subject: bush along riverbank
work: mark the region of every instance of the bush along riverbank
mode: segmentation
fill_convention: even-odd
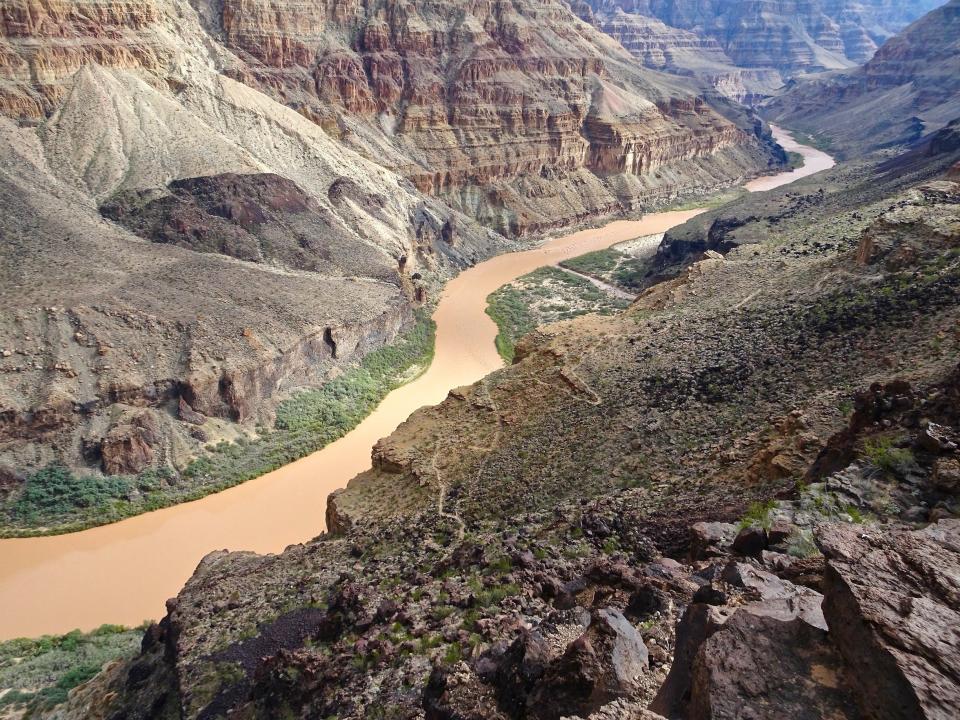
[[[368,415],[390,391],[420,375],[432,362],[436,329],[428,308],[417,309],[414,326],[394,343],[367,354],[361,362],[321,387],[298,393],[278,405],[274,428],[257,428],[257,436],[242,435],[234,442],[224,441],[207,447],[207,453],[195,459],[179,473],[169,467],[152,468],[136,476],[108,476],[74,472],[62,466],[49,465],[28,477],[21,491],[5,500],[0,538],[65,533],[113,522],[141,513],[200,498],[250,480],[310,454],[345,435]]]
[[[146,622],[142,627],[132,629],[114,625],[105,625],[89,633],[81,633],[78,629],[60,636],[45,636],[34,639],[17,639],[0,642],[0,717],[30,717],[65,701],[70,690],[85,682],[100,672],[105,663],[133,657],[140,649]]]
[[[630,301],[606,293],[585,278],[557,267],[543,267],[522,277],[490,294],[487,299],[488,305],[486,311],[498,326],[498,334],[495,340],[497,350],[508,364],[513,362],[517,340],[541,325],[573,318],[592,312],[611,314],[626,307]]]

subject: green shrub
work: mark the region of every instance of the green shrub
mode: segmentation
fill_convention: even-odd
[[[45,636],[33,639],[21,638],[0,643],[0,688],[11,689],[0,700],[0,708],[10,708],[30,714],[48,709],[66,700],[68,692],[97,674],[106,662],[135,655],[140,645],[144,628],[130,629],[115,625],[105,625],[89,633],[82,633],[77,630],[58,636]]]
[[[751,504],[744,515],[739,522],[739,529],[754,526],[769,529],[772,523],[771,512],[778,506],[775,500],[771,499],[764,502],[756,502]]]
[[[511,285],[507,285],[488,296],[488,304],[486,312],[496,323],[499,331],[495,341],[498,352],[508,364],[512,363],[515,355],[515,344],[521,337],[535,329],[536,323],[521,293]]]
[[[51,518],[65,517],[78,511],[96,510],[109,506],[116,500],[126,498],[134,488],[129,478],[118,476],[105,476],[93,474],[76,475],[67,468],[56,465],[49,465],[28,477],[22,490],[10,510],[12,517],[21,522],[42,522]]]
[[[864,442],[864,454],[873,465],[880,469],[893,474],[903,474],[917,463],[913,454],[909,449],[894,447],[892,439],[887,437],[877,438]]]

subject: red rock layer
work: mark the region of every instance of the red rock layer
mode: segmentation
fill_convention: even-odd
[[[540,191],[493,186],[526,178],[549,177],[559,183],[577,171],[642,174],[679,159],[708,157],[728,147],[757,148],[754,138],[701,102],[676,107],[669,102],[675,91],[651,86],[620,48],[580,21],[562,3],[495,0],[456,2],[389,0],[365,4],[319,0],[293,3],[264,0],[225,0],[220,20],[224,41],[244,62],[228,71],[293,106],[362,152],[370,132],[385,134],[396,156],[378,158],[406,175],[422,192],[439,195],[506,232],[522,232],[541,222],[522,218],[512,197]],[[608,193],[591,191],[584,201],[585,212],[611,212],[619,202]],[[557,207],[556,221],[572,221],[581,212]],[[510,221],[495,218],[504,205]]]
[[[0,113],[17,118],[38,118],[50,113],[62,95],[62,81],[83,65],[93,63],[114,67],[157,69],[165,63],[169,51],[147,38],[143,31],[159,20],[159,8],[150,0],[110,0],[106,3],[87,0],[13,0],[4,4],[0,19]]]

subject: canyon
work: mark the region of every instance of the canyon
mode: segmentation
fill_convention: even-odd
[[[863,2],[836,0],[797,3],[791,0],[772,2],[691,2],[684,0],[597,0],[576,4],[579,15],[621,42],[643,65],[683,75],[696,76],[723,95],[741,102],[754,103],[770,96],[791,79],[821,72],[850,68],[868,61],[884,42],[942,3],[932,0],[893,3],[882,0]]]
[[[556,2],[458,8],[388,3],[373,5],[234,5],[176,0],[112,3],[78,1],[15,3],[3,17],[0,93],[4,246],[0,330],[0,469],[5,535],[70,531],[193,498],[249,479],[302,456],[337,435],[277,426],[309,391],[339,382],[356,385],[364,358],[427,332],[420,321],[444,284],[461,270],[548,229],[649,210],[780,170],[786,158],[750,111],[705,93],[699,83],[643,70],[622,47]],[[378,367],[380,396],[417,363],[412,349],[393,367]],[[255,448],[226,469],[222,450],[239,442]]]
[[[484,311],[489,294],[509,281],[536,268],[646,234],[659,233],[692,217],[697,211],[654,213],[638,221],[615,221],[599,228],[557,237],[533,249],[500,255],[462,272],[445,287],[433,317],[437,326],[435,354],[427,370],[413,381],[393,391],[349,434],[315,453],[239,486],[188,504],[156,512],[103,527],[56,537],[0,540],[0,603],[10,611],[0,621],[0,637],[65,632],[75,627],[93,628],[108,621],[132,625],[161,613],[163,602],[186,581],[199,560],[213,547],[229,547],[263,553],[279,552],[289,545],[305,541],[323,531],[327,496],[370,467],[370,449],[421,406],[439,403],[455,388],[471,384],[502,365],[494,345],[495,326]],[[814,149],[798,146],[809,158],[804,168],[764,179],[763,190],[796,180],[831,164],[830,157]],[[89,577],[114,578],[90,587],[82,598],[69,590]],[[158,557],[148,577],[138,577],[136,557]],[[777,130],[779,142],[792,146],[789,136]]]
[[[123,720],[326,717],[443,720],[700,720],[737,717],[947,720],[960,701],[957,613],[960,538],[960,109],[956,104],[958,1],[564,2],[267,2],[27,0],[4,12],[0,48],[0,254],[0,493],[3,535],[51,535],[0,539],[0,634],[81,631],[0,642],[0,715]]]
[[[960,4],[948,2],[924,16],[886,44],[863,66],[849,71],[818,78],[797,87],[770,101],[766,113],[798,128],[815,132],[822,142],[850,151],[863,152],[915,142],[955,120],[960,114]]]
[[[948,718],[960,689],[953,636],[955,616],[958,408],[960,187],[954,178],[960,155],[948,126],[907,152],[847,162],[770,191],[747,195],[669,229],[650,267],[649,287],[622,314],[587,316],[539,328],[518,344],[514,363],[414,414],[374,447],[373,466],[329,498],[326,534],[273,555],[219,551],[207,555],[133,657],[109,665],[50,716],[215,717],[230,713],[255,717],[361,717],[383,710],[398,718],[698,718],[744,711],[758,717],[872,717],[879,705],[892,718]]]

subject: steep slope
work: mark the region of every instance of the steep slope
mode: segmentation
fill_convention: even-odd
[[[85,492],[90,470],[127,475],[152,472],[151,478],[119,487],[119,500],[146,508],[146,489],[189,495],[197,488],[180,477],[193,458],[205,455],[204,444],[236,436],[237,424],[269,419],[286,388],[317,385],[414,326],[414,311],[458,268],[504,247],[503,240],[420,194],[403,179],[336,144],[318,126],[254,90],[213,73],[174,94],[125,70],[86,66],[73,75],[54,114],[36,130],[3,120],[3,217],[2,278],[0,455],[9,503],[18,503],[24,479],[52,463],[86,471],[40,503],[56,507],[74,492]],[[54,521],[33,506],[6,519],[7,530]],[[88,500],[72,510],[94,514],[84,523],[114,516]]]
[[[869,60],[880,44],[941,2],[937,0],[922,0],[906,3],[892,3],[882,0],[855,3],[848,0],[816,0],[812,2],[691,2],[681,0],[594,0],[577,5],[580,15],[620,41],[645,65],[700,77],[726,95],[742,101],[770,95],[788,79],[808,73],[846,68]],[[699,52],[691,57],[690,49],[697,48]]]
[[[928,628],[955,626],[958,484],[960,309],[960,184],[941,178],[960,156],[955,148],[885,164],[848,165],[715,212],[711,229],[743,228],[758,239],[696,262],[674,280],[652,288],[619,317],[588,317],[548,327],[525,340],[516,363],[416,414],[374,450],[375,467],[331,499],[332,534],[268,557],[218,551],[205,558],[162,622],[147,632],[140,657],[109,668],[53,715],[81,718],[93,708],[121,717],[406,717],[532,720],[635,718],[701,718],[705,707],[762,718],[868,718],[883,704],[894,718],[942,718],[960,697],[955,643]]]
[[[421,309],[459,268],[509,247],[503,233],[518,235],[701,194],[781,166],[785,159],[755,119],[725,101],[704,99],[697,84],[640,70],[624,50],[555,1],[470,7],[459,4],[191,3],[181,0],[106,3],[87,0],[24,0],[6,9],[0,29],[0,110],[12,120],[3,120],[3,293],[0,319],[0,470],[5,499],[5,533],[100,522],[242,481],[313,450],[355,422],[354,400],[365,408],[430,351],[429,322]],[[273,421],[279,402],[338,378],[311,416]],[[395,341],[398,347],[374,358],[376,381],[358,363],[371,352]]]
[[[960,3],[952,0],[914,23],[901,34],[889,40],[866,65],[851,72],[832,75],[802,83],[770,103],[764,112],[789,125],[815,132],[836,145],[841,151],[851,153],[913,141],[960,116]]]

